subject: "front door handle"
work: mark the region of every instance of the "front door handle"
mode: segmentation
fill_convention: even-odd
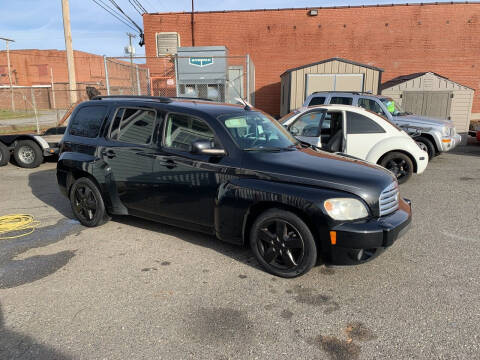
[[[171,169],[175,168],[177,166],[175,162],[172,160],[167,160],[163,162],[163,164],[166,168]]]
[[[102,151],[102,155],[103,155],[111,159],[112,157],[113,159],[116,155],[116,154],[113,150],[109,149],[110,150],[104,150]]]

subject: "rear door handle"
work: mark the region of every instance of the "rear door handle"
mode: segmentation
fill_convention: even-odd
[[[109,149],[111,150],[106,150],[102,151],[102,155],[103,155],[111,159],[112,157],[113,159],[116,155],[116,154],[113,150]]]

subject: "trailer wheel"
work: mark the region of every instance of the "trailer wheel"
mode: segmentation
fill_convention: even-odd
[[[0,166],[4,166],[7,165],[10,159],[10,152],[7,148],[3,143],[0,143]]]
[[[36,142],[32,140],[21,140],[17,142],[14,151],[14,158],[18,166],[25,168],[35,168],[39,166],[43,161],[43,157],[42,150]]]

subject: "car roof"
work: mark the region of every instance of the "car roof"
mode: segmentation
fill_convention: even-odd
[[[337,110],[351,111],[358,112],[370,112],[361,107],[354,106],[350,105],[336,104],[325,104],[323,105],[318,105],[307,107],[303,107],[299,109],[300,112],[304,112],[308,110],[315,109]]]
[[[86,102],[89,104],[99,104],[102,102],[114,102],[123,104],[126,106],[140,106],[143,104],[163,104],[169,111],[181,110],[185,110],[187,109],[199,113],[216,117],[220,115],[227,114],[244,113],[245,110],[257,110],[257,109],[239,104],[234,104],[222,103],[208,100],[208,99],[156,97],[150,96],[100,96]]]
[[[388,97],[384,95],[380,95],[369,93],[362,92],[336,91],[325,91],[321,92],[315,92],[309,95],[313,97],[317,96],[332,95],[355,95],[365,97],[383,98],[387,98]]]

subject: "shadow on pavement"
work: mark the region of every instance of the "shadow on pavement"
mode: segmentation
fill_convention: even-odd
[[[224,255],[226,255],[238,261],[257,268],[260,268],[250,251],[246,246],[235,245],[223,242],[212,236],[167,225],[129,216],[115,216],[113,220],[117,222],[148,230],[154,232],[177,237],[182,240],[201,246],[212,249]],[[41,170],[29,175],[29,185],[34,196],[49,206],[54,208],[67,218],[74,218],[68,199],[61,194],[58,188],[55,169]]]
[[[257,269],[264,270],[257,262],[252,253],[247,245],[238,245],[227,243],[218,239],[214,236],[205,234],[160,223],[131,216],[116,216],[111,220],[119,223],[170,236],[176,237],[180,241],[185,241],[195,245],[214,250],[214,251]]]
[[[460,155],[467,156],[469,156],[480,157],[480,142],[479,142],[472,138],[473,139],[469,139],[468,145],[464,145],[458,146],[449,153]]]
[[[54,349],[38,342],[30,336],[6,329],[4,322],[3,313],[0,304],[0,359],[22,359],[55,360],[68,359],[71,358]]]
[[[74,218],[70,205],[69,200],[61,194],[57,184],[56,173],[56,169],[49,169],[47,170],[40,170],[29,175],[29,185],[32,191],[33,195],[43,202],[47,205],[57,210],[64,216],[68,218]]]

